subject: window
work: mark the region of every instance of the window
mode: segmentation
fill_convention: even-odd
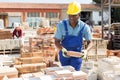
[[[58,18],[58,13],[56,12],[46,12],[46,18]]]
[[[40,13],[38,12],[28,12],[27,15],[27,17],[40,17]]]
[[[101,16],[101,11],[99,11],[99,16]]]

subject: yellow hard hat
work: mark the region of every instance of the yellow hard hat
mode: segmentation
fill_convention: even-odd
[[[74,1],[75,2],[71,2],[68,7],[67,14],[71,15],[75,15],[81,12],[81,8],[80,4]]]

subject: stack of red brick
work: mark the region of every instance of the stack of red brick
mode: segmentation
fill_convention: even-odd
[[[11,39],[12,37],[12,33],[10,31],[0,30],[0,39]]]

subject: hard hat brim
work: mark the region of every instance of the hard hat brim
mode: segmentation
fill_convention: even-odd
[[[82,11],[78,11],[80,12],[72,13],[67,12],[68,15],[76,15],[80,13]]]

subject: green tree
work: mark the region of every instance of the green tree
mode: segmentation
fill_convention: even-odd
[[[92,0],[97,3],[101,3],[101,0]]]

